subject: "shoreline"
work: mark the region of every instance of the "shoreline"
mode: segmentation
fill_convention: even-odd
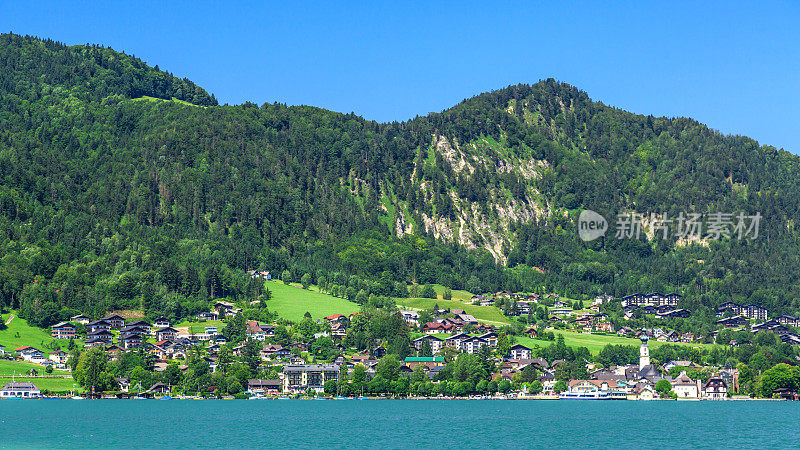
[[[399,398],[389,397],[302,397],[298,398],[274,396],[265,397],[231,398],[233,397],[211,398],[187,396],[167,396],[147,398],[143,397],[118,398],[110,397],[92,398],[77,396],[73,397],[54,397],[24,398],[14,397],[0,398],[0,400],[307,400],[427,400],[506,400],[529,401],[553,401],[557,400],[568,401],[586,401],[573,399],[562,399],[558,396],[520,396],[508,397],[504,396],[490,397],[403,397]],[[696,398],[637,400],[620,399],[608,400],[614,401],[647,402],[651,401],[658,402],[668,401],[679,402],[727,402],[731,401],[750,402],[763,402],[790,401],[785,399],[737,397],[739,398],[727,398],[723,400]]]

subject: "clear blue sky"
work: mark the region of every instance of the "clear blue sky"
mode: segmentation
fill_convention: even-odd
[[[49,37],[69,44],[100,43],[130,53],[203,86],[223,103],[274,102],[315,105],[380,121],[401,120],[448,108],[464,98],[519,82],[532,83],[549,76],[576,85],[595,99],[636,113],[692,117],[722,132],[747,135],[769,145],[800,153],[800,2],[662,2],[644,7],[644,2],[575,2],[568,6],[540,1],[422,4],[439,2],[332,2],[303,5],[299,2],[265,2],[259,6],[233,2],[99,2],[95,5],[69,5],[47,1],[13,1],[0,4],[0,31]]]

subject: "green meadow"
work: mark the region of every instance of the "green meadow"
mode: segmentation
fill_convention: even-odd
[[[451,290],[451,298],[454,300],[459,300],[467,302],[471,302],[473,294],[465,290]],[[432,284],[433,287],[438,297],[441,299],[446,288],[445,286],[437,284]]]
[[[623,337],[614,335],[586,334],[571,331],[553,330],[556,335],[560,334],[564,336],[564,340],[566,345],[574,347],[586,347],[592,354],[596,354],[604,347],[609,344],[616,345],[629,345],[640,346],[640,339]],[[553,341],[517,336],[515,342],[531,347],[535,345],[542,347],[549,346]],[[674,344],[702,348],[710,348],[714,346],[709,344],[691,343],[670,343]],[[657,348],[662,345],[669,343],[650,340],[648,345],[652,348]]]
[[[475,305],[458,300],[429,299],[427,298],[411,298],[407,299],[395,299],[400,309],[410,308],[420,310],[424,309],[426,310],[431,309],[438,304],[440,308],[455,309],[463,309],[467,314],[471,314],[477,319],[493,325],[503,325],[511,323],[511,319],[503,315],[499,309],[493,306],[483,306]]]
[[[225,325],[225,322],[218,320],[212,320],[203,322],[201,321],[193,321],[185,320],[177,324],[173,325],[176,328],[187,328],[188,333],[200,334],[204,333],[206,327],[217,327],[220,332]]]
[[[31,382],[41,390],[47,390],[51,392],[62,392],[64,393],[72,391],[79,392],[83,392],[83,389],[71,378],[56,378],[34,377],[14,377],[13,381],[18,382]],[[0,377],[0,386],[12,381],[11,377]]]
[[[28,325],[28,322],[16,316],[16,311],[1,315],[4,324],[13,313],[15,317],[9,324],[7,329],[0,331],[0,345],[4,345],[7,351],[12,351],[16,348],[24,346],[32,346],[44,351],[47,355],[51,350],[45,346],[54,341],[58,342],[62,349],[66,349],[69,343],[69,340],[56,340],[51,337],[47,330],[37,328]]]
[[[268,281],[264,283],[272,294],[272,298],[266,303],[269,310],[277,313],[288,320],[297,321],[301,320],[306,312],[310,313],[315,319],[338,313],[343,314],[349,314],[360,310],[359,305],[344,299],[321,293],[315,287],[306,290],[294,285],[286,285],[281,282],[273,281]]]
[[[0,377],[15,375],[25,374],[32,369],[34,369],[41,375],[45,375],[45,367],[37,364],[21,361],[0,360]],[[68,375],[70,372],[59,370],[54,370],[53,375]]]

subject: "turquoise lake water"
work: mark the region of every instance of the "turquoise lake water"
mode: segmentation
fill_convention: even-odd
[[[0,400],[0,448],[187,448],[210,447],[236,448],[277,447],[310,448],[539,448],[800,448],[800,402],[693,402],[429,400],[181,400]]]

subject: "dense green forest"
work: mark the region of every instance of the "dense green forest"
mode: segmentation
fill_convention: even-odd
[[[275,104],[218,105],[216,98],[190,81],[149,66],[137,58],[96,45],[68,46],[47,39],[0,34],[0,302],[44,327],[78,310],[96,317],[112,309],[144,308],[148,314],[180,317],[206,307],[211,298],[245,299],[259,292],[244,271],[259,268],[278,274],[287,270],[296,282],[306,273],[343,284],[358,283],[377,295],[403,296],[405,283],[439,283],[454,289],[552,291],[577,298],[642,291],[675,291],[685,294],[684,306],[700,319],[711,321],[717,304],[729,300],[765,305],[774,315],[800,311],[800,235],[795,226],[800,215],[799,157],[743,137],[722,135],[693,120],[636,115],[595,102],[577,88],[551,80],[511,87],[473,97],[446,111],[402,122],[382,123],[312,107]],[[763,216],[758,240],[730,239],[686,245],[674,238],[580,241],[575,224],[578,213],[586,207],[613,218],[619,212],[758,212]]]

